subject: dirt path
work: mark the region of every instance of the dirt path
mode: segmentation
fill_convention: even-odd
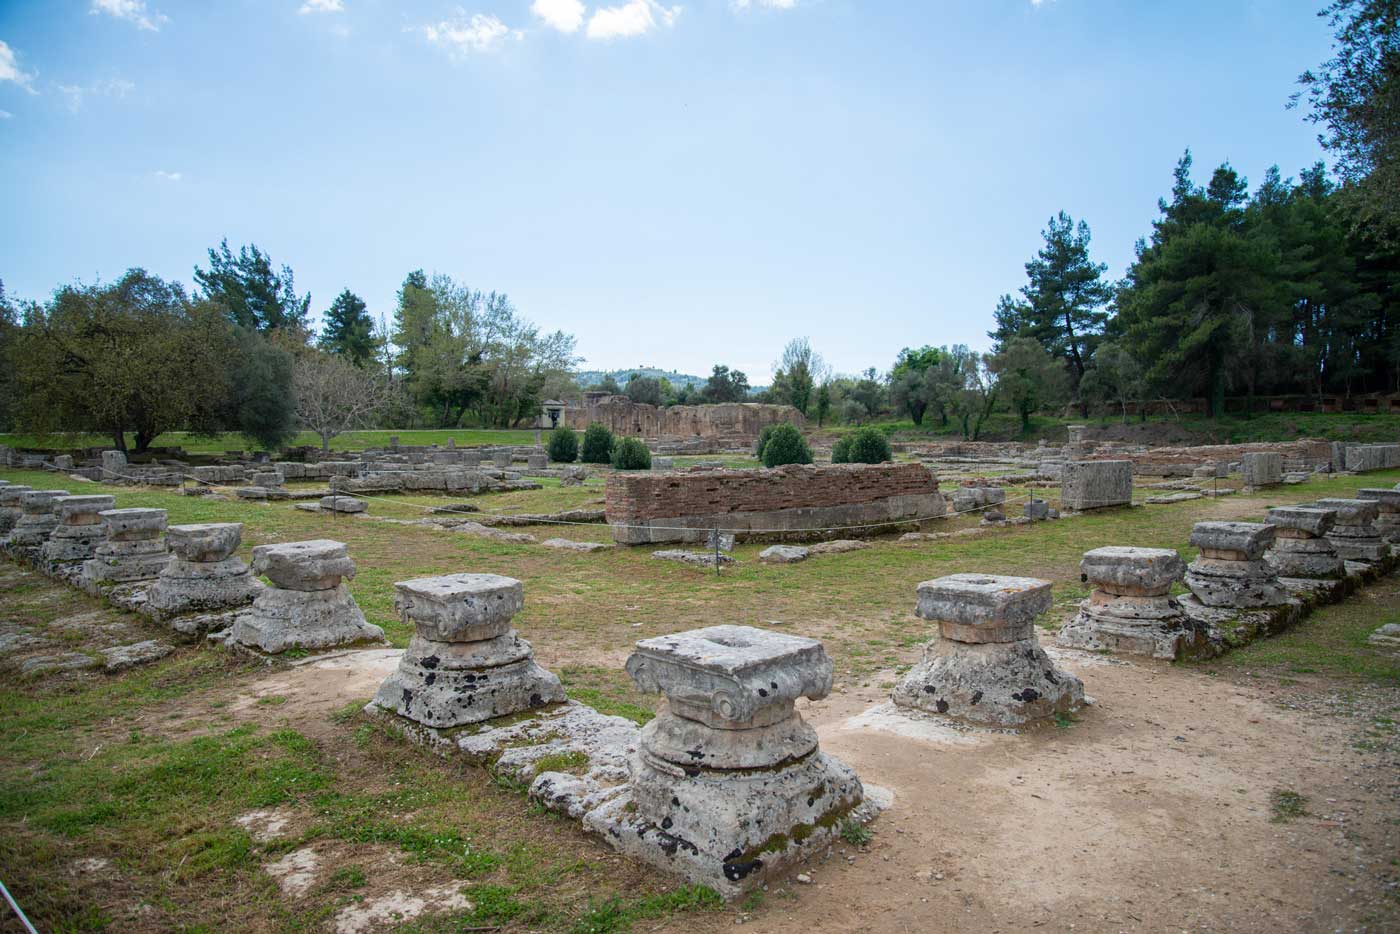
[[[1099,704],[1068,729],[1049,728],[1022,736],[933,730],[921,738],[852,724],[850,719],[884,700],[875,690],[840,694],[809,709],[825,749],[853,765],[865,781],[894,791],[896,804],[880,819],[868,853],[840,852],[812,864],[813,884],[769,895],[750,921],[754,929],[776,932],[1053,931],[1320,931],[1400,929],[1400,906],[1375,877],[1400,847],[1395,798],[1361,786],[1369,763],[1348,745],[1356,723],[1279,707],[1275,691],[1163,665],[1118,663],[1074,652],[1060,662],[1083,676]],[[1281,788],[1305,794],[1311,814],[1288,823],[1272,823],[1270,793]]]

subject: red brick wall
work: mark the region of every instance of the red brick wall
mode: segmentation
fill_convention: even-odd
[[[803,507],[825,507],[867,503],[896,496],[937,493],[939,483],[924,464],[791,466],[769,470],[695,470],[659,473],[641,472],[620,472],[609,475],[606,487],[606,515],[609,523],[699,515],[720,515],[736,512],[760,512]]]

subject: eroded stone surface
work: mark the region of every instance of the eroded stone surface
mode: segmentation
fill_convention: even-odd
[[[367,622],[342,579],[355,577],[355,566],[343,543],[330,540],[313,540],[254,547],[253,570],[268,577],[275,586],[259,591],[250,610],[237,618],[230,635],[231,643],[273,654],[292,648],[319,649],[383,639],[383,629]]]
[[[1187,569],[1184,583],[1205,606],[1225,608],[1245,608],[1278,606],[1289,603],[1290,595],[1279,583],[1277,574],[1263,559],[1264,552],[1274,543],[1277,531],[1273,525],[1261,523],[1226,522],[1204,522],[1195,524],[1190,539],[1191,543],[1200,549],[1200,554]]]
[[[1168,595],[1172,585],[1184,576],[1186,565],[1174,550],[1112,546],[1088,551],[1081,562],[1082,577],[1095,586],[1089,598],[1081,603],[1079,614],[1060,629],[1056,641],[1062,645],[1089,650],[1137,654],[1173,660],[1196,654],[1205,648],[1206,634],[1202,628],[1185,615],[1177,601]]]
[[[144,611],[162,619],[185,614],[206,614],[210,612],[237,608],[249,604],[263,587],[241,560],[232,556],[241,539],[242,523],[220,523],[170,526],[167,530],[167,541],[174,554],[148,593]]]
[[[1328,498],[1319,500],[1315,505],[1336,510],[1336,522],[1327,537],[1343,560],[1373,563],[1382,561],[1389,556],[1389,547],[1382,538],[1375,524],[1379,516],[1379,503],[1373,500],[1359,499]]]
[[[51,564],[81,563],[93,557],[97,547],[107,538],[107,530],[100,515],[102,511],[112,509],[116,503],[110,495],[81,495],[55,498],[53,507],[59,521],[39,551],[42,560]]]
[[[332,495],[322,497],[318,502],[319,510],[348,514],[366,513],[368,509],[368,502],[348,495]]]
[[[1280,577],[1318,580],[1339,579],[1346,575],[1344,563],[1327,536],[1334,526],[1337,514],[1335,510],[1306,506],[1285,506],[1270,509],[1266,521],[1277,529],[1276,539],[1265,555],[1266,562]]]
[[[810,553],[808,549],[800,546],[782,545],[773,545],[760,552],[759,559],[765,563],[780,564],[786,564],[797,563],[808,559]]]
[[[626,665],[639,690],[666,694],[666,708],[643,729],[630,761],[627,793],[610,798],[584,815],[584,823],[618,848],[693,882],[707,884],[731,896],[828,845],[865,797],[861,783],[849,766],[819,751],[816,734],[794,709],[797,697],[823,698],[831,689],[831,663],[818,641],[749,627],[725,625],[643,640]]]
[[[1363,488],[1356,491],[1356,499],[1375,501],[1378,508],[1378,514],[1373,523],[1377,532],[1384,542],[1391,544],[1400,543],[1400,490],[1380,488]]]
[[[523,605],[523,584],[518,580],[490,574],[458,574],[396,583],[396,605],[404,622],[415,626],[415,636],[395,672],[380,685],[373,704],[431,728],[447,728],[484,721],[566,700],[559,678],[534,663],[529,643],[517,636],[509,623]]]
[[[167,522],[167,510],[148,508],[107,509],[100,513],[107,531],[107,537],[95,550],[93,557],[83,565],[83,581],[92,584],[112,584],[154,579],[169,564],[171,557],[163,538]]]
[[[14,527],[21,514],[20,501],[22,494],[31,491],[32,487],[25,485],[7,484],[0,488],[0,541],[9,534]]]
[[[69,495],[67,490],[29,490],[20,494],[20,515],[4,543],[7,548],[25,557],[37,557],[40,550],[60,521],[55,509],[55,501],[60,497]]]
[[[920,584],[917,616],[939,622],[941,634],[926,646],[921,660],[899,683],[893,692],[894,703],[984,726],[1017,727],[1055,714],[1070,712],[1084,703],[1083,686],[1079,679],[1056,668],[1036,639],[1033,621],[1051,605],[1051,584],[1037,579],[960,573]]]
[[[1061,475],[1061,500],[1063,508],[1080,511],[1132,504],[1133,462],[1124,460],[1104,460],[1100,461],[1077,461],[1066,464]]]

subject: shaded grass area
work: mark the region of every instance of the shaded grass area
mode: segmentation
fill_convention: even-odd
[[[448,430],[383,430],[346,432],[331,440],[330,449],[337,451],[357,451],[388,446],[390,437],[397,436],[402,446],[445,446],[450,439],[458,446],[534,444],[534,430],[452,429]],[[204,436],[183,432],[164,432],[152,442],[152,447],[178,447],[192,454],[220,454],[229,450],[255,451],[269,450],[236,434]],[[64,432],[45,435],[17,433],[0,433],[0,443],[18,448],[73,449],[97,447],[110,448],[114,438],[101,434]],[[296,434],[286,447],[321,446],[320,436],[304,431]],[[135,435],[127,433],[128,450],[134,450]]]

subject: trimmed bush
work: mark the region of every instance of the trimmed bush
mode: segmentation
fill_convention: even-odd
[[[561,426],[556,428],[551,432],[547,447],[548,456],[552,462],[563,463],[572,463],[577,459],[579,446],[577,436],[573,430]]]
[[[755,450],[755,455],[761,462],[765,446],[771,437],[773,432],[777,426],[771,424],[762,428],[759,434]]]
[[[848,458],[846,462],[853,463],[875,464],[892,461],[892,452],[890,444],[886,436],[876,428],[868,426],[859,429],[849,436]]]
[[[851,436],[843,436],[833,446],[831,463],[835,464],[850,463]]]
[[[800,431],[792,424],[782,424],[775,427],[764,447],[762,458],[764,466],[770,468],[791,464],[811,464],[813,460],[811,451]]]
[[[615,443],[614,435],[606,426],[595,423],[589,425],[584,433],[582,446],[581,459],[584,463],[597,464],[606,464],[610,463]]]
[[[616,443],[612,453],[611,462],[612,467],[619,470],[649,470],[651,466],[651,455],[645,444],[640,439],[625,437]]]

